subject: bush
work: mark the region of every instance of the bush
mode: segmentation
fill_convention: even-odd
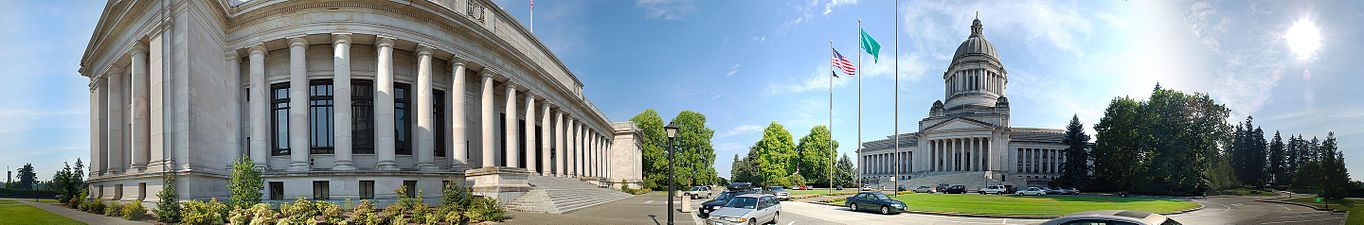
[[[229,203],[232,208],[247,208],[259,203],[263,194],[260,190],[264,189],[260,171],[256,169],[253,161],[247,157],[243,157],[232,164],[232,171],[229,177],[228,187],[230,194]]]
[[[176,174],[168,171],[163,173],[163,181],[162,190],[157,195],[159,200],[157,207],[154,211],[158,222],[167,223],[172,223],[179,222],[181,218],[181,209],[175,189],[176,179]]]
[[[81,192],[77,198],[71,198],[64,202],[66,206],[74,209],[80,207],[85,199],[88,198],[89,191],[90,190],[86,189]]]
[[[229,211],[230,212],[227,219],[230,224],[238,225],[242,225],[249,224],[251,221],[252,214],[250,208],[234,208]]]
[[[104,213],[102,213],[106,216],[112,216],[116,217],[121,215],[122,211],[122,204],[120,204],[116,201],[110,201],[105,207]]]
[[[621,191],[627,193],[634,195],[639,195],[648,193],[653,191],[646,187],[638,188],[632,188],[628,185],[622,185]]]
[[[122,205],[122,218],[130,220],[140,220],[146,215],[146,210],[143,205],[140,201],[126,203],[123,207]]]
[[[319,213],[314,204],[309,200],[301,196],[300,196],[292,203],[280,204],[280,213],[283,214],[285,220],[292,224],[308,224],[308,221],[314,220],[314,219]]]
[[[82,210],[94,214],[103,214],[105,206],[102,199],[98,199],[94,201],[86,201],[83,205],[84,209]]]
[[[368,224],[367,221],[371,221],[375,210],[373,204],[367,200],[361,200],[358,205],[354,207],[350,216],[351,221],[356,224]]]
[[[190,201],[183,204],[182,224],[193,225],[205,225],[210,224],[219,225],[226,222],[227,212],[228,207],[224,204],[216,200],[216,198],[213,198],[208,201]]]
[[[503,220],[505,214],[505,210],[496,199],[481,196],[479,197],[473,198],[468,207],[468,214],[469,222],[472,223],[487,221],[492,221],[499,222]]]
[[[323,218],[327,224],[337,224],[346,219],[343,216],[344,210],[342,207],[333,203],[323,201],[315,202],[315,208]]]
[[[0,198],[9,198],[32,199],[55,199],[60,193],[56,191],[50,190],[33,190],[13,189],[2,187],[0,187]]]
[[[250,221],[250,225],[269,225],[277,223],[277,213],[273,210],[269,204],[265,203],[257,203],[250,208],[251,217]]]

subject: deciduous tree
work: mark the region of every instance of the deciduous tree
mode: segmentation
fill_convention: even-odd
[[[831,134],[827,127],[820,125],[812,128],[807,135],[801,138],[797,147],[799,158],[799,174],[807,181],[813,184],[818,185],[828,186],[833,162],[835,156],[832,149],[837,149],[838,144],[835,140],[830,147]]]

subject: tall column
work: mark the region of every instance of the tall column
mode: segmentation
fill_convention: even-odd
[[[554,150],[555,154],[555,177],[562,177],[566,175],[565,170],[566,155],[565,153],[566,149],[565,136],[565,118],[561,107],[559,110],[555,110],[554,140],[555,144]]]
[[[575,137],[576,148],[575,155],[577,156],[576,165],[577,170],[579,175],[583,177],[587,176],[585,164],[587,158],[585,154],[586,141],[585,138],[587,130],[586,126],[584,122],[580,122],[578,126],[578,131]]]
[[[589,128],[587,134],[587,146],[585,154],[588,158],[586,162],[586,167],[589,177],[596,177],[598,172],[596,169],[597,160],[596,153],[596,147],[597,147],[595,138],[596,136],[596,131]]]
[[[95,109],[96,124],[91,127],[95,132],[96,137],[92,137],[91,141],[99,144],[94,150],[98,152],[91,157],[99,160],[92,159],[92,168],[97,168],[100,174],[105,174],[109,173],[108,152],[111,147],[108,137],[108,112],[109,108],[108,101],[109,95],[107,78],[96,78],[93,82],[94,89],[93,93],[95,96],[93,100],[95,103],[91,107]]]
[[[551,167],[552,163],[551,153],[552,149],[551,135],[551,120],[549,99],[545,99],[544,103],[541,103],[540,124],[540,154],[541,175],[546,176],[551,176],[553,171]]]
[[[451,163],[452,169],[459,170],[469,168],[468,161],[466,127],[465,123],[467,116],[465,109],[466,99],[465,93],[466,87],[466,72],[464,59],[457,56],[451,59],[452,82],[451,89],[447,94],[451,101],[452,118],[450,119],[452,128],[451,132],[453,157]]]
[[[377,169],[382,170],[398,170],[396,159],[395,121],[393,80],[393,38],[380,36],[376,41],[377,50],[376,79],[374,83],[376,91],[374,98],[374,112],[375,149],[377,161]]]
[[[132,50],[129,54],[131,60],[129,67],[131,71],[132,101],[132,123],[130,127],[130,133],[132,138],[131,153],[130,159],[132,159],[131,168],[135,170],[144,170],[149,161],[150,146],[149,137],[149,95],[148,84],[149,86],[147,55],[147,46],[141,42],[137,42]],[[231,57],[230,66],[235,69],[237,65],[235,57]],[[234,73],[233,78],[239,75]],[[234,83],[233,88],[237,87]]]
[[[249,48],[249,103],[251,130],[250,151],[251,158],[257,168],[263,170],[268,168],[267,160],[268,156],[269,143],[268,126],[266,117],[268,114],[268,100],[266,95],[269,91],[265,83],[264,62],[267,50],[262,45],[258,44]]]
[[[309,106],[308,92],[309,82],[306,71],[306,49],[308,44],[302,36],[289,38],[290,50],[290,79],[289,122],[290,162],[288,172],[301,172],[310,170],[308,156],[310,149],[309,132],[310,130],[308,126],[309,120],[308,110]]]
[[[568,124],[566,128],[567,133],[565,151],[566,157],[566,173],[571,177],[577,177],[579,174],[576,166],[578,158],[576,152],[577,138],[576,140],[577,130],[577,121],[570,116],[566,117]]]
[[[417,167],[422,171],[435,171],[438,169],[434,162],[434,140],[433,133],[435,126],[432,119],[434,112],[432,94],[431,61],[433,48],[423,45],[418,45],[417,50],[418,63],[417,68],[417,96],[416,119],[418,128],[416,134],[417,145],[415,149],[417,160]]]
[[[519,157],[518,130],[517,126],[518,122],[517,103],[517,87],[509,79],[505,85],[506,93],[506,99],[504,112],[504,118],[505,122],[504,126],[505,136],[504,155],[505,165],[508,167],[520,168],[519,161]]]
[[[526,104],[525,109],[525,114],[526,121],[524,125],[525,139],[525,153],[526,163],[525,167],[529,172],[534,173],[539,172],[538,167],[538,156],[536,153],[536,143],[538,143],[536,137],[536,109],[535,98],[528,89],[525,94],[525,100]]]
[[[353,164],[352,133],[353,116],[352,111],[352,101],[350,55],[351,33],[337,33],[332,35],[333,47],[333,77],[334,121],[334,151],[335,161],[332,169],[342,171],[355,169]]]
[[[970,163],[972,171],[980,171],[980,147],[979,138],[974,137],[970,139],[972,145],[971,156],[971,163]]]
[[[232,96],[229,98],[235,110],[230,111],[231,122],[227,123],[226,130],[231,131],[226,146],[233,155],[233,160],[248,157],[247,149],[243,148],[246,135],[243,128],[244,121],[241,120],[245,118],[241,108],[244,107],[245,100],[242,94],[246,93],[241,86],[240,56],[236,49],[224,51],[227,72],[232,78],[228,85],[232,88]],[[134,150],[139,155],[147,156],[149,161],[150,145],[149,147],[149,140],[147,148],[143,148],[145,152]],[[146,161],[142,161],[142,167],[138,170],[145,170]],[[146,132],[146,136],[150,139],[150,132]],[[134,156],[135,165],[138,158]],[[141,135],[141,133],[135,133]]]
[[[494,127],[495,121],[493,105],[494,105],[494,81],[492,75],[493,72],[486,69],[481,74],[481,80],[482,87],[480,104],[481,126],[481,168],[488,168],[496,166],[494,149],[496,137],[494,136],[495,132]]]
[[[108,115],[107,136],[107,142],[109,146],[107,155],[108,171],[115,173],[115,174],[122,173],[127,165],[123,160],[124,153],[125,149],[123,144],[126,136],[123,131],[125,114],[124,115],[125,104],[123,100],[124,90],[123,81],[123,69],[119,68],[111,68],[107,74],[106,87],[109,89],[107,97],[107,106],[106,111]]]
[[[87,177],[94,178],[103,173],[102,160],[100,156],[103,152],[104,145],[101,134],[103,122],[102,117],[102,110],[100,106],[103,102],[100,92],[103,89],[99,86],[102,82],[96,77],[91,77],[89,86],[90,95],[89,116],[90,140],[88,166],[89,173]]]

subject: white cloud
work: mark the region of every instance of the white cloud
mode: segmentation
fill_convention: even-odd
[[[833,9],[839,6],[844,5],[851,5],[855,4],[859,1],[857,0],[831,0],[824,4],[824,8],[823,15],[827,15],[833,12]]]
[[[726,74],[725,76],[731,76],[739,72],[739,68],[741,67],[741,64],[736,64],[732,66]]]
[[[788,20],[780,26],[778,32],[783,33],[788,29],[796,25],[811,21],[816,15],[816,11],[819,11],[819,14],[826,16],[830,14],[837,8],[843,6],[855,5],[859,0],[811,0],[806,3],[796,5],[796,16],[793,18]]]
[[[698,7],[693,0],[638,0],[635,5],[644,10],[646,14],[646,16],[652,19],[679,20],[684,18],[684,17],[697,11]]]
[[[793,82],[787,81],[787,83],[769,85],[767,93],[770,94],[795,93],[816,90],[824,90],[830,88],[830,84],[834,88],[845,86],[848,79],[855,79],[844,76],[840,78],[834,78],[831,80],[829,76],[831,76],[830,66],[826,65],[822,65],[817,67],[803,79]]]
[[[755,134],[766,128],[760,125],[752,124],[746,124],[744,125],[737,126],[728,130],[719,137],[723,138],[726,137],[730,137],[740,135],[750,135]]]

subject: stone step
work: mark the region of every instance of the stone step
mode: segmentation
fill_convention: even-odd
[[[577,178],[551,177],[532,175],[527,178],[532,190],[508,203],[508,208],[520,211],[541,213],[560,214],[575,210],[612,202],[628,198],[634,196],[613,189],[600,187]]]

